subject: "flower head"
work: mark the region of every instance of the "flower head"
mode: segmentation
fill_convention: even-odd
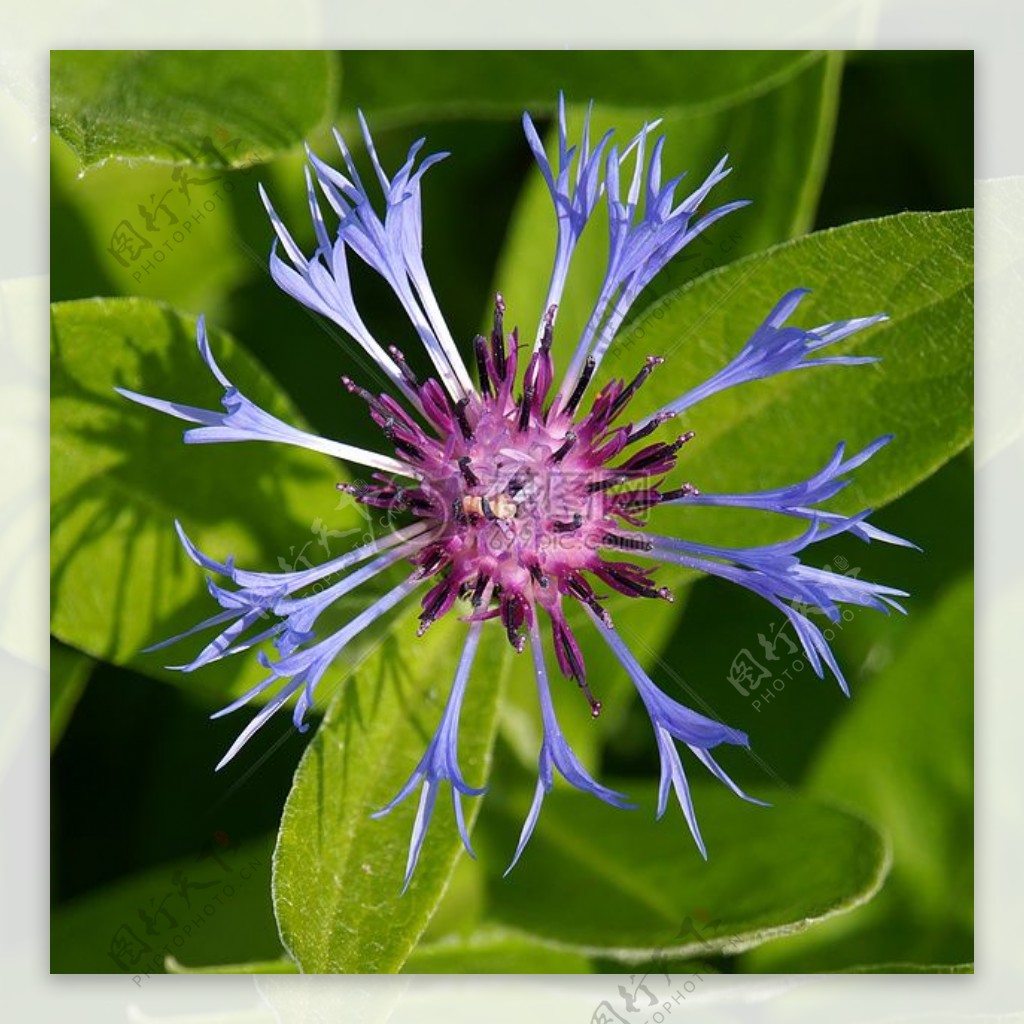
[[[573,786],[616,806],[628,806],[627,797],[596,782],[575,757],[556,720],[542,631],[548,631],[559,671],[577,686],[595,718],[602,709],[566,608],[578,603],[634,685],[650,717],[662,765],[658,814],[674,791],[699,849],[705,853],[678,745],[746,800],[710,752],[721,744],[747,746],[745,734],[687,708],[658,689],[616,631],[604,599],[609,590],[637,599],[672,601],[672,593],[655,578],[657,563],[676,564],[730,580],[762,596],[787,617],[819,676],[827,665],[846,691],[846,683],[811,609],[836,619],[845,603],[897,610],[900,591],[809,567],[798,557],[810,543],[841,533],[893,543],[906,543],[866,522],[867,512],[848,517],[819,507],[847,484],[846,476],[891,439],[885,436],[848,459],[841,443],[830,462],[809,480],[750,494],[706,494],[674,474],[693,432],[661,436],[673,417],[718,391],[809,366],[870,361],[833,353],[832,346],[883,318],[870,315],[806,329],[789,324],[805,291],[785,295],[725,367],[701,385],[642,418],[633,414],[634,400],[664,360],[650,355],[629,379],[610,378],[595,394],[594,379],[603,357],[636,299],[660,269],[701,232],[745,203],[705,208],[713,187],[729,173],[724,158],[695,190],[678,200],[679,176],[662,185],[663,137],[650,144],[651,124],[620,150],[609,133],[592,146],[587,115],[580,144],[568,145],[564,104],[559,105],[556,158],[550,161],[530,116],[524,115],[525,134],[553,199],[559,230],[545,313],[529,343],[507,328],[505,300],[496,295],[491,333],[474,337],[468,369],[432,292],[422,256],[420,191],[423,175],[442,155],[428,156],[417,166],[422,139],[392,177],[383,169],[365,121],[359,118],[377,184],[366,186],[342,137],[336,133],[344,170],[310,153],[305,185],[318,246],[307,258],[261,191],[276,237],[270,263],[274,279],[289,295],[338,324],[380,366],[394,393],[374,393],[346,377],[342,385],[362,399],[381,436],[380,452],[310,435],[263,411],[236,389],[218,367],[199,320],[199,354],[223,389],[222,412],[121,391],[125,397],[196,425],[185,432],[185,442],[270,441],[309,448],[366,468],[367,481],[338,485],[357,501],[405,522],[389,534],[312,569],[282,573],[249,572],[204,555],[177,526],[188,555],[205,571],[230,582],[208,584],[221,611],[181,636],[216,627],[218,631],[183,672],[270,641],[257,657],[268,673],[261,683],[217,714],[232,712],[267,690],[273,693],[221,761],[225,764],[277,709],[295,695],[294,722],[301,730],[321,679],[339,653],[361,632],[415,593],[420,598],[420,633],[453,611],[469,625],[439,728],[409,780],[381,815],[420,789],[405,881],[411,879],[442,784],[448,783],[461,836],[471,852],[462,799],[484,792],[466,782],[457,759],[460,712],[483,627],[496,619],[516,652],[531,648],[543,730],[536,792],[512,864],[521,857],[557,773]],[[656,505],[738,506],[798,519],[804,530],[795,540],[761,547],[716,547],[650,533],[645,513]],[[602,199],[609,210],[608,270],[563,378],[557,380],[553,360],[558,306],[579,237]],[[420,380],[397,347],[383,347],[362,321],[350,286],[349,255],[360,259],[388,282],[430,358],[435,374]],[[409,566],[405,578],[337,631],[318,631],[318,618],[336,600],[397,563]],[[634,169],[624,199],[620,179],[629,159]]]

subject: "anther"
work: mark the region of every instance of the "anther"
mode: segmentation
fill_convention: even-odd
[[[409,366],[402,352],[395,345],[389,345],[387,349],[398,366],[402,376],[412,388],[419,388],[419,383],[417,378]]]
[[[519,432],[525,432],[529,424],[529,418],[535,395],[535,387],[531,384],[524,385],[524,391],[521,400],[518,423],[518,428]]]
[[[621,483],[625,482],[628,478],[628,474],[615,474],[602,480],[594,481],[587,484],[586,489],[588,493],[595,493],[607,490]]]
[[[592,356],[587,358],[580,376],[564,410],[567,415],[571,415],[575,410],[579,404],[593,376],[596,366],[596,362]]]
[[[668,446],[671,452],[675,453],[686,443],[693,439],[695,432],[689,431],[680,436]]]
[[[542,570],[539,564],[535,562],[528,566],[529,573],[538,586],[545,588],[549,586],[549,578]]]
[[[478,371],[481,394],[486,397],[491,396],[491,384],[487,365],[486,350],[487,340],[481,335],[477,335],[474,340],[474,348]]]
[[[455,416],[465,441],[470,442],[474,440],[474,436],[466,415],[466,409],[468,405],[468,398],[463,398],[456,402],[454,410]]]
[[[572,449],[576,443],[577,439],[576,433],[572,431],[568,431],[565,435],[562,445],[552,454],[551,461],[555,463],[560,463]]]
[[[552,530],[556,533],[565,533],[574,532],[580,529],[583,523],[583,519],[581,513],[575,513],[571,522],[555,521],[552,522]]]
[[[467,486],[473,487],[479,485],[480,481],[471,468],[471,460],[469,456],[464,456],[458,459],[458,465]]]
[[[495,371],[499,380],[504,380],[506,375],[506,357],[504,337],[503,318],[505,310],[505,304],[501,294],[497,293],[495,297],[495,306],[491,339],[491,345]]]
[[[687,483],[676,489],[662,493],[661,498],[661,502],[666,502],[700,494],[699,490],[691,484]]]
[[[481,606],[482,602],[482,596],[489,579],[485,574],[481,573],[478,577],[470,599],[472,605],[477,608]]]
[[[654,546],[652,542],[643,538],[630,537],[608,533],[602,535],[601,542],[606,545],[619,548],[624,550],[651,551]]]
[[[550,352],[553,342],[553,326],[558,307],[557,304],[553,304],[547,309],[543,319],[543,329],[540,341],[540,349],[545,352]]]
[[[648,436],[655,432],[662,424],[675,416],[675,412],[669,412],[665,413],[660,413],[652,417],[647,424],[642,427],[631,430],[627,442],[631,444]]]
[[[509,496],[513,497],[523,489],[528,481],[529,475],[525,470],[518,470],[509,481],[506,487],[506,491]]]
[[[609,422],[613,421],[625,406],[629,402],[653,371],[654,368],[664,362],[663,357],[647,356],[644,365],[631,382],[622,391],[612,403],[605,418]]]

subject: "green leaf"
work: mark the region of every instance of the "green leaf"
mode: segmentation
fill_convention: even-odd
[[[211,844],[210,849],[182,856],[56,907],[51,913],[50,968],[53,973],[124,973],[132,975],[163,973],[166,956],[182,957],[194,964],[217,964],[265,960],[280,956],[280,944],[274,924],[269,891],[271,867],[270,836],[234,846]]]
[[[376,124],[446,117],[519,117],[526,107],[533,113],[554,111],[560,89],[569,101],[580,103],[593,97],[598,104],[623,108],[647,107],[657,103],[697,109],[735,103],[762,93],[818,57],[815,53],[792,51],[656,51],[634,52],[580,51],[552,54],[539,51],[454,51],[450,52],[406,51],[389,53],[387,62],[371,51],[343,52],[346,107],[364,109]],[[414,94],[409,91],[410,81],[417,83]]]
[[[527,852],[508,879],[492,879],[488,919],[558,948],[635,962],[657,956],[688,957],[740,952],[777,936],[799,932],[863,903],[877,891],[888,869],[888,852],[883,838],[865,821],[822,803],[778,793],[755,793],[772,801],[770,809],[748,805],[723,788],[694,787],[694,802],[710,858],[703,862],[675,805],[661,822],[653,820],[654,785],[620,784],[641,805],[637,811],[621,811],[578,792],[557,792],[549,797]],[[485,816],[487,846],[511,850],[529,802],[525,792],[516,802],[488,807],[500,814]]]
[[[951,964],[883,963],[840,969],[833,973],[862,974],[971,974],[975,973],[973,963]]]
[[[134,158],[228,168],[261,161],[295,145],[326,120],[336,103],[337,69],[333,56],[317,51],[54,51],[51,55],[51,127],[74,149],[85,168],[112,159]]]
[[[461,847],[445,784],[408,892],[401,894],[410,835],[420,792],[379,821],[369,817],[394,797],[420,760],[441,715],[467,626],[450,615],[435,624],[421,640],[414,641],[417,607],[396,615],[386,639],[361,663],[347,666],[347,676],[328,706],[325,719],[299,765],[283,815],[274,864],[274,903],[285,946],[304,972],[393,973],[400,969],[427,925],[447,887]],[[487,777],[509,647],[503,637],[484,629],[460,724],[460,763],[470,785],[482,785]],[[480,800],[464,797],[468,825],[475,819]]]
[[[52,754],[65,730],[95,665],[93,659],[78,651],[51,640],[50,645],[50,750]]]
[[[285,957],[270,960],[196,967],[184,965],[171,955],[165,959],[165,969],[168,974],[294,974],[299,972],[293,961]]]
[[[219,323],[230,291],[254,272],[261,275],[261,285],[266,288],[266,278],[248,246],[239,244],[240,227],[233,204],[245,193],[256,193],[257,177],[265,178],[269,168],[261,168],[259,176],[250,167],[232,172],[202,172],[184,195],[174,176],[177,169],[163,163],[110,161],[82,176],[75,151],[58,139],[52,141],[50,157],[51,245],[60,253],[51,270],[50,299],[59,300],[105,295],[141,295],[159,299],[182,309],[201,310]],[[269,234],[257,250],[263,254],[269,246]]]
[[[820,933],[812,949],[797,939],[766,947],[752,956],[752,970],[832,970],[845,965],[910,961],[925,964],[967,962],[973,951],[973,580],[970,576],[952,585],[939,605],[915,626],[911,637],[887,668],[877,675],[853,703],[811,772],[810,785],[817,794],[843,802],[865,814],[891,837],[894,869],[875,901]]]
[[[403,969],[403,973],[418,974],[568,974],[591,973],[594,968],[586,958],[576,953],[554,950],[529,937],[502,928],[485,928],[466,937],[453,936],[438,942],[419,946],[412,954]]]
[[[317,525],[354,536],[326,542],[348,546],[364,524],[352,510],[335,510],[340,468],[325,457],[292,447],[255,443],[186,446],[181,440],[182,422],[133,404],[113,392],[115,385],[208,408],[219,408],[220,390],[200,359],[194,340],[194,321],[154,302],[137,299],[100,299],[54,305],[51,322],[51,617],[53,634],[92,656],[131,666],[214,696],[242,692],[257,681],[262,670],[253,658],[229,659],[204,671],[201,681],[158,667],[193,649],[187,641],[172,653],[140,654],[141,648],[188,629],[219,610],[204,587],[204,574],[186,557],[173,528],[176,517],[201,549],[220,559],[233,553],[244,567],[277,571],[302,557],[313,563],[326,557],[317,540]],[[284,420],[303,426],[291,405],[261,369],[225,335],[213,329],[210,342],[225,373],[254,401]]]

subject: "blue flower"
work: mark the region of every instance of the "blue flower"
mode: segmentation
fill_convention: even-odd
[[[365,185],[342,136],[335,132],[343,170],[309,152],[304,181],[317,247],[304,254],[260,188],[276,238],[269,259],[273,279],[287,294],[340,326],[383,372],[395,394],[374,394],[345,378],[346,388],[363,399],[389,450],[374,451],[306,433],[265,412],[240,392],[217,366],[201,318],[196,332],[200,356],[223,390],[222,410],[209,410],[120,390],[126,398],[190,423],[186,443],[268,441],[304,447],[374,471],[371,484],[339,485],[359,502],[408,521],[389,534],[311,569],[278,573],[245,570],[202,553],[176,523],[184,550],[206,574],[219,612],[159,648],[207,630],[218,631],[181,670],[187,672],[254,648],[267,676],[217,715],[232,713],[263,693],[269,697],[227,752],[218,769],[292,696],[293,722],[302,731],[320,680],[341,651],[371,625],[421,590],[420,633],[458,605],[469,627],[438,729],[406,784],[378,817],[420,790],[404,880],[409,886],[439,794],[447,786],[462,841],[472,855],[462,798],[484,794],[464,777],[458,755],[461,710],[484,623],[497,619],[516,652],[530,644],[542,726],[536,790],[509,869],[522,857],[556,777],[616,807],[630,807],[627,796],[596,781],[573,753],[555,715],[541,626],[547,621],[557,665],[599,715],[581,647],[566,617],[566,604],[577,602],[632,682],[649,716],[661,762],[658,816],[674,793],[701,854],[706,856],[680,752],[683,747],[716,779],[749,801],[711,754],[717,746],[749,746],[745,734],[684,706],[659,689],[618,634],[594,582],[638,599],[671,600],[673,595],[653,577],[658,564],[674,564],[731,581],[757,594],[786,616],[817,674],[832,671],[845,693],[848,687],[814,614],[836,621],[848,605],[900,611],[901,590],[812,567],[801,559],[808,545],[840,534],[893,544],[909,543],[868,523],[869,510],[849,516],[823,507],[849,483],[850,475],[892,439],[885,435],[849,458],[842,442],[822,469],[804,481],[751,493],[704,493],[691,484],[665,486],[691,433],[654,441],[658,428],[717,392],[810,366],[859,364],[874,357],[844,355],[834,346],[885,318],[875,314],[804,328],[789,323],[806,291],[797,288],[781,298],[727,365],[700,385],[633,423],[623,414],[662,360],[650,356],[632,380],[610,379],[583,410],[595,372],[636,300],[659,271],[698,235],[745,204],[741,200],[707,208],[708,197],[729,171],[724,158],[692,192],[677,199],[681,175],[662,183],[663,136],[650,143],[658,123],[648,124],[620,149],[610,131],[592,145],[588,110],[579,144],[569,145],[564,103],[560,96],[555,157],[550,158],[528,114],[523,129],[555,206],[557,238],[545,309],[532,343],[521,350],[516,330],[504,330],[505,299],[496,296],[492,331],[472,341],[475,384],[436,300],[423,261],[420,192],[425,172],[446,154],[420,157],[422,139],[393,176],[384,171],[365,120],[359,120],[376,183]],[[744,508],[796,520],[803,529],[791,540],[763,546],[714,546],[652,533],[640,513],[660,504]],[[560,382],[552,358],[557,312],[579,239],[601,201],[609,214],[608,262],[604,278]],[[349,259],[354,256],[385,280],[405,311],[433,366],[434,376],[419,380],[397,347],[381,345],[360,316],[350,282]],[[339,598],[398,564],[409,567],[405,577],[338,630],[322,630],[318,619]],[[620,178],[627,165],[633,169],[624,198]]]

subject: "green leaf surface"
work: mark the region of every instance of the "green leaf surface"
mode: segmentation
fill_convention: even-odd
[[[889,834],[893,848],[893,870],[876,900],[818,934],[813,949],[799,938],[768,946],[751,955],[750,969],[761,971],[824,970],[875,962],[957,963],[970,961],[973,949],[973,578],[967,577],[952,585],[936,608],[919,623],[895,659],[854,702],[812,770],[809,784],[815,793],[856,808]]]
[[[182,189],[174,168],[166,163],[110,161],[83,176],[75,152],[59,139],[53,139],[50,156],[51,246],[62,255],[51,266],[50,292],[52,301],[106,295],[139,295],[159,299],[180,309],[201,311],[219,323],[230,290],[255,273],[267,288],[263,257],[270,241],[258,245],[259,258],[240,238],[234,203],[242,195],[256,193],[258,177],[265,179],[268,168],[227,171],[204,170],[194,175],[188,188]]]
[[[271,959],[280,955],[280,943],[274,924],[269,889],[271,866],[270,837],[235,845],[225,842],[135,874],[55,908],[50,915],[50,968],[53,973],[123,973],[132,975],[163,973],[167,956],[184,959],[191,964],[243,963]]]
[[[351,510],[336,510],[336,481],[345,478],[342,469],[326,457],[292,447],[265,444],[183,445],[181,421],[130,403],[112,391],[115,385],[208,408],[219,408],[220,390],[200,359],[194,340],[194,322],[157,303],[139,299],[98,299],[54,305],[51,322],[51,623],[56,637],[94,656],[130,666],[217,697],[251,687],[262,671],[252,658],[228,659],[203,671],[201,680],[159,667],[188,659],[182,654],[201,649],[193,637],[174,650],[141,655],[142,648],[188,629],[219,610],[205,588],[203,572],[186,557],[173,528],[177,517],[200,548],[218,559],[235,554],[240,566],[276,571],[293,566],[300,557],[315,562],[342,552],[359,533],[363,521]],[[261,369],[224,334],[211,329],[211,344],[223,370],[248,396],[285,421],[303,426],[290,403]],[[323,535],[330,551],[320,548],[316,523],[342,537]]]
[[[85,688],[95,663],[89,656],[50,639],[50,753],[54,751],[70,720],[76,706]]]
[[[414,635],[417,607],[394,616],[389,637],[360,663],[348,665],[316,736],[301,760],[282,820],[274,865],[275,908],[285,945],[304,973],[394,973],[400,969],[426,927],[448,885],[461,848],[446,784],[442,788],[416,871],[405,895],[401,893],[411,831],[420,791],[378,821],[369,817],[393,798],[416,767],[433,734],[451,684],[467,625],[448,615],[411,646],[397,640]],[[471,785],[483,785],[487,777],[505,668],[511,662],[503,637],[484,629],[461,717],[459,753],[464,776]],[[480,801],[464,797],[467,823],[471,826]]]
[[[542,51],[449,51],[444,53],[408,51],[389,53],[387,61],[370,51],[343,52],[342,59],[345,72],[345,107],[364,109],[376,121],[402,121],[446,117],[518,117],[526,107],[533,113],[553,112],[561,89],[569,101],[584,102],[593,97],[598,104],[623,108],[640,108],[659,103],[696,110],[731,104],[760,94],[816,58],[817,54],[795,51],[648,51],[639,52],[577,51],[560,53],[556,61]],[[407,83],[416,81],[415,94],[411,94]]]
[[[51,55],[51,127],[74,149],[85,168],[112,159],[142,159],[227,168],[262,161],[297,144],[326,119],[336,102],[338,67],[332,55],[314,51],[54,51]]]
[[[834,972],[840,974],[974,974],[974,963],[951,964],[883,963],[842,969]]]
[[[434,943],[421,945],[412,954],[403,968],[403,974],[570,974],[591,973],[594,969],[587,958],[576,953],[552,949],[527,936],[499,928],[485,928],[466,937],[453,937]]]
[[[165,959],[165,970],[169,974],[294,974],[299,972],[294,962],[285,957],[262,961],[194,967],[182,963],[172,956]]]
[[[703,862],[674,803],[663,821],[654,821],[655,786],[619,783],[639,803],[640,810],[624,812],[576,792],[557,792],[548,799],[528,851],[508,879],[494,878],[489,890],[489,920],[530,935],[553,947],[630,961],[737,953],[777,936],[799,932],[870,899],[884,879],[889,862],[885,840],[865,821],[825,804],[776,792],[755,794],[772,801],[770,809],[744,803],[724,789],[694,786],[694,802],[710,857]],[[525,792],[519,800],[489,807],[484,834],[488,847],[511,850],[529,802]],[[631,814],[627,828],[620,816]]]

